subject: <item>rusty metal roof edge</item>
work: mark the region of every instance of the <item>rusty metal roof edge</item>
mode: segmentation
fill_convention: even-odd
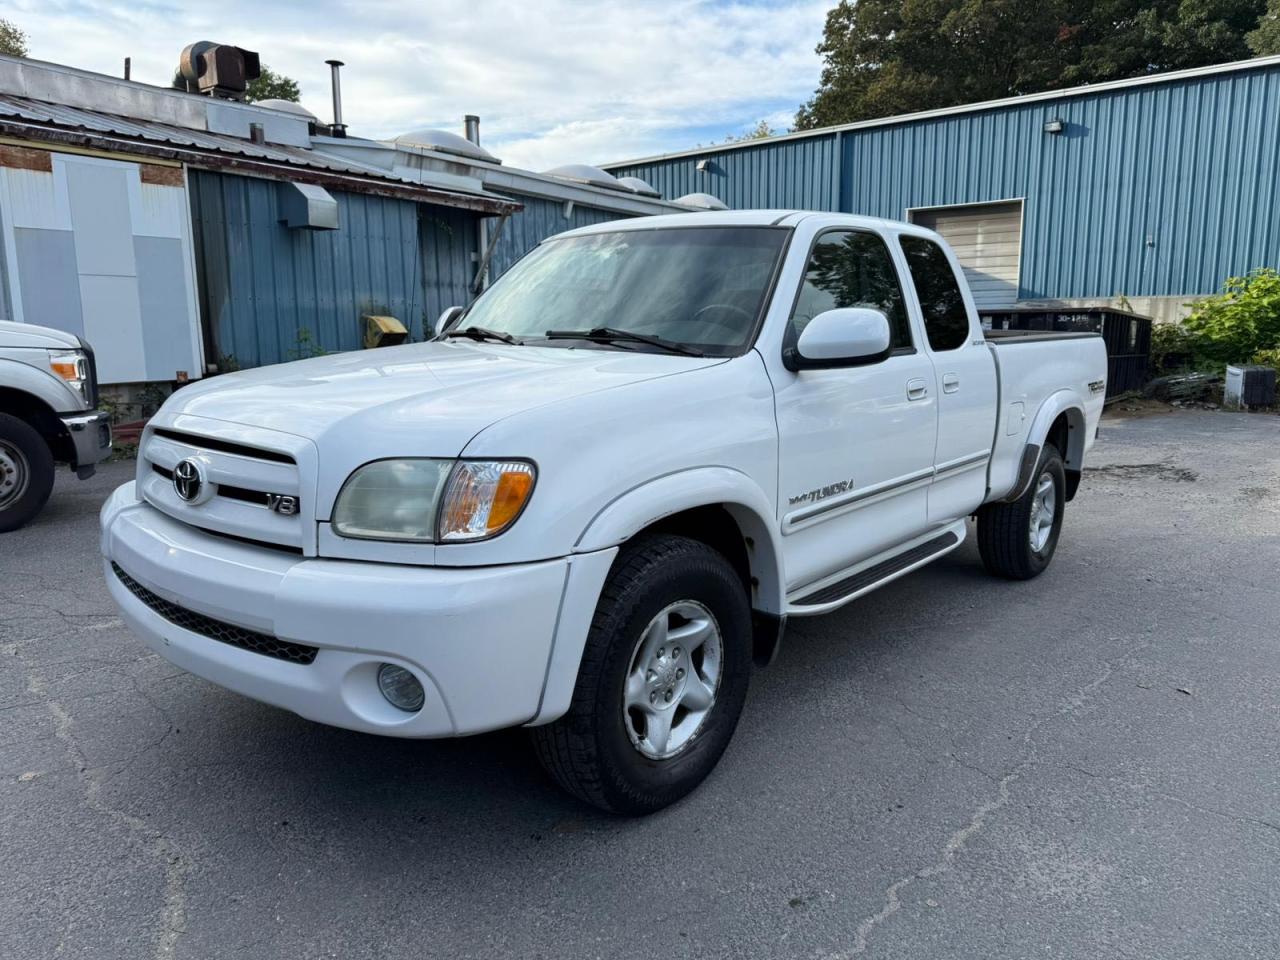
[[[345,170],[322,164],[306,164],[293,160],[288,150],[278,148],[272,152],[282,154],[279,158],[256,156],[247,152],[230,152],[195,144],[185,145],[169,141],[130,137],[116,133],[78,128],[68,128],[53,124],[0,117],[0,132],[27,137],[45,143],[87,147],[180,161],[193,166],[293,179],[341,188],[499,215],[519,211],[523,205],[512,199],[498,195],[469,194],[393,178],[381,177],[372,171]]]

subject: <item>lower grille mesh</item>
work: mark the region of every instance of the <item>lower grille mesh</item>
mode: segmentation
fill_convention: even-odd
[[[285,641],[273,636],[252,631],[194,612],[164,599],[144,587],[128,575],[120,566],[113,562],[112,569],[119,580],[134,596],[159,615],[175,625],[213,640],[252,652],[290,662],[307,665],[313,662],[318,652],[317,648]]]

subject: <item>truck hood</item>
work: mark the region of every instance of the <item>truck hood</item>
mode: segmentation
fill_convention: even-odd
[[[34,324],[0,321],[0,346],[5,347],[60,349],[66,348],[75,349],[81,346],[78,336],[59,330]]]
[[[520,411],[646,380],[689,372],[724,360],[610,350],[465,343],[457,340],[425,343],[315,358],[216,377],[177,391],[164,405],[158,423],[185,414],[291,434],[309,439],[318,445],[322,461],[360,462],[390,456],[457,456],[483,428]]]

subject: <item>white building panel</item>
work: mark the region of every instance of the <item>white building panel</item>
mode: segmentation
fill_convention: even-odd
[[[84,306],[84,336],[94,349],[102,381],[107,382],[138,382],[147,380],[141,308],[136,278],[81,274],[80,281],[81,302]]]
[[[137,165],[66,156],[61,156],[55,161],[54,176],[61,171],[65,177],[70,203],[72,223],[75,231],[78,268],[81,275],[136,277],[132,235],[129,196],[129,178],[138,179]]]

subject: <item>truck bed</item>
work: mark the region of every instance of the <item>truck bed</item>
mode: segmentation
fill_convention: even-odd
[[[1086,411],[1082,433],[1066,460],[1068,469],[1081,470],[1083,455],[1091,445],[1102,412],[1107,366],[1106,346],[1101,335],[1087,332],[989,331],[984,334],[995,363],[998,387],[998,414],[988,477],[988,500],[1000,500],[1010,493],[1017,482],[1024,450],[1037,416],[1057,393],[1069,393]]]

